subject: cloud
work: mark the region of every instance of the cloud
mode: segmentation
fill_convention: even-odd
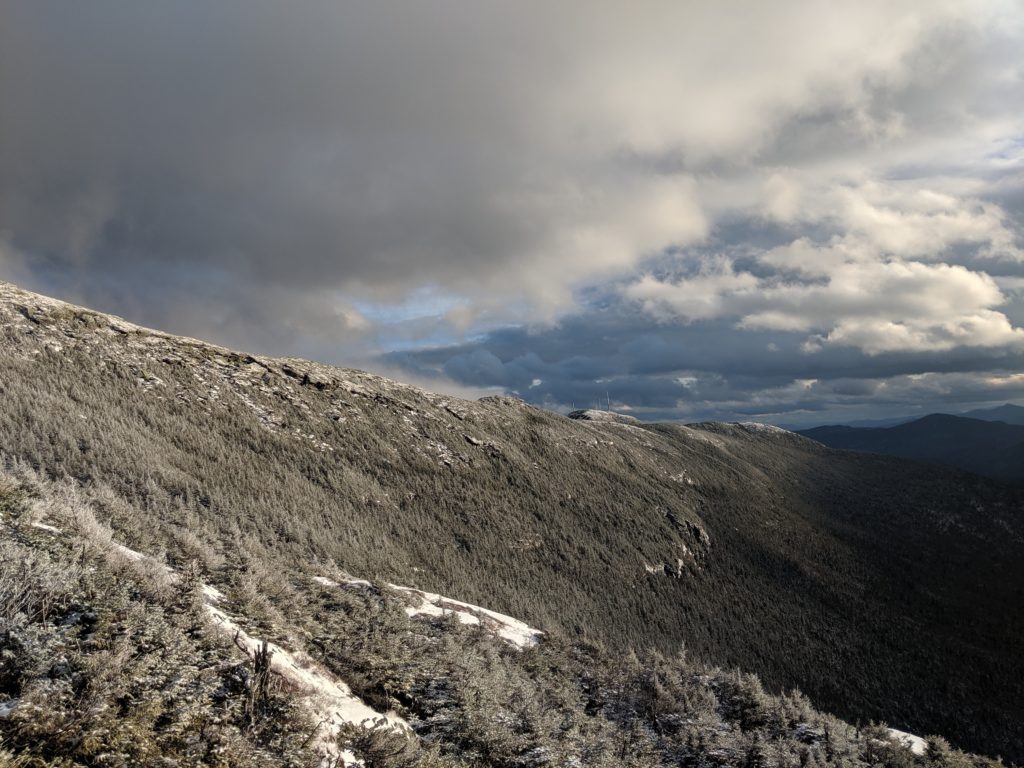
[[[386,360],[394,369],[422,376],[443,375],[467,385],[500,387],[534,403],[564,411],[574,407],[601,407],[609,399],[613,407],[647,419],[753,418],[790,423],[816,423],[846,419],[972,407],[985,402],[1003,402],[1024,397],[1024,382],[1018,372],[1024,364],[1024,349],[961,347],[951,350],[868,354],[852,346],[830,346],[811,356],[802,351],[800,334],[759,330],[739,333],[726,322],[706,321],[684,325],[658,322],[624,304],[587,310],[545,330],[501,329],[470,343],[392,353]]]
[[[0,275],[161,328],[257,350],[353,364],[396,351],[412,375],[450,373],[466,386],[504,387],[556,405],[572,402],[588,373],[594,394],[606,388],[597,378],[628,378],[620,403],[668,414],[702,388],[705,399],[787,388],[797,378],[840,379],[851,364],[921,373],[1016,358],[1023,299],[1006,281],[1024,275],[1022,144],[1024,14],[1012,0],[824,4],[810,0],[771,5],[745,0],[708,4],[649,2],[641,10],[612,3],[379,5],[256,0],[155,5],[106,0],[72,4],[18,0],[5,4],[0,48]],[[585,343],[590,349],[549,357],[527,344],[507,354],[496,346],[510,328],[540,346]],[[614,346],[579,332],[578,319],[599,323]],[[751,355],[749,379],[741,387],[732,358]],[[691,366],[695,348],[720,367]],[[691,389],[676,382],[700,368]]]
[[[767,183],[765,209],[770,216],[788,224],[798,222],[805,226],[822,224],[832,228],[837,242],[851,251],[855,244],[867,258],[880,256],[900,258],[938,259],[948,254],[951,247],[958,244],[976,246],[978,258],[1019,262],[1024,260],[1024,252],[1018,244],[1018,235],[1006,212],[997,204],[970,195],[922,187],[922,179],[916,179],[911,183],[870,181],[807,190],[798,186],[798,182],[775,173]],[[943,179],[929,179],[934,184],[943,184]]]
[[[176,261],[183,269],[215,261],[240,277],[305,288],[314,285],[392,299],[431,281],[486,306],[518,298],[549,311],[568,306],[577,285],[630,269],[651,252],[700,240],[709,230],[699,177],[708,163],[751,164],[786,133],[817,114],[832,133],[860,144],[912,130],[943,134],[995,107],[990,75],[1007,62],[993,57],[992,34],[1007,12],[1002,6],[939,2],[922,15],[915,3],[862,3],[841,7],[799,2],[777,9],[750,2],[690,7],[657,3],[645,14],[610,6],[546,8],[541,26],[535,12],[463,7],[389,9],[312,3],[288,10],[274,3],[182,3],[160,8],[103,1],[71,7],[41,3],[13,3],[5,20],[2,44],[4,106],[0,144],[1,226],[24,249],[65,268],[134,270],[147,261]],[[936,112],[934,91],[957,96]]]
[[[698,273],[677,279],[647,275],[627,286],[623,293],[661,321],[673,316],[687,322],[712,318],[735,318],[737,327],[809,333],[802,348],[812,354],[826,345],[854,346],[870,354],[899,351],[949,350],[958,346],[1002,347],[1024,345],[1024,333],[1000,309],[1008,300],[992,276],[976,267],[941,262],[967,254],[973,263],[1020,262],[1024,253],[1017,245],[1018,234],[999,205],[903,184],[872,182],[809,193],[777,174],[768,179],[767,192],[782,195],[782,219],[788,226],[799,220],[802,231],[816,231],[816,237],[802,236],[771,248],[743,248],[746,268],[737,268],[735,259],[724,255],[701,258]]]
[[[673,283],[660,280],[650,275],[645,276],[625,289],[625,296],[641,302],[646,310],[656,316],[665,318],[675,315],[688,321],[720,317],[733,312],[732,307],[750,300],[757,301],[756,292],[761,282],[751,273],[735,271],[731,262],[724,258],[704,260],[697,275]]]
[[[824,282],[779,282],[774,279],[760,279],[748,272],[737,272],[731,262],[719,261],[713,270],[672,283],[647,276],[625,288],[625,297],[642,302],[644,309],[657,317],[677,316],[687,321],[736,316],[738,328],[814,333],[803,348],[813,353],[826,344],[855,346],[869,354],[898,351],[948,350],[958,346],[998,347],[1024,345],[1024,330],[1012,326],[1005,315],[991,308],[1006,301],[993,278],[957,265],[910,262],[843,262],[830,268]]]

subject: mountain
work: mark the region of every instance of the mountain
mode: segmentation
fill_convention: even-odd
[[[944,415],[952,415],[988,421],[1001,421],[1011,424],[1024,425],[1024,407],[1008,403],[1003,405],[991,408],[978,409],[965,412]],[[814,428],[843,426],[861,428],[887,428],[911,422],[923,418],[919,415],[874,419],[863,419],[848,421],[836,424],[820,425]],[[799,433],[809,432],[811,428],[792,426],[786,428]]]
[[[883,419],[867,419],[844,422],[845,426],[865,428],[882,428],[894,426],[916,420],[919,416],[905,416],[903,417],[895,417]],[[801,431],[799,428],[792,431]]]
[[[801,431],[802,435],[834,448],[886,454],[942,464],[1005,480],[1018,482],[1024,480],[1024,426],[998,421],[937,414],[933,414],[911,422],[887,428],[857,428],[846,426],[827,426]],[[1015,415],[1016,406],[1004,406],[985,413],[1005,415],[1011,418]]]
[[[202,760],[233,749],[252,765],[270,754],[299,765],[322,720],[373,765],[707,765],[751,763],[897,764],[871,730],[850,727],[812,707],[858,722],[881,721],[913,733],[940,734],[958,747],[1024,761],[1024,492],[971,474],[868,453],[836,452],[802,436],[760,424],[646,424],[589,414],[572,420],[504,396],[462,401],[350,369],[247,354],[158,332],[0,283],[0,454],[8,476],[0,498],[8,538],[0,585],[12,585],[2,618],[23,623],[0,638],[0,749],[17,743],[52,761],[70,749],[98,756],[112,739],[109,715],[83,737],[67,738],[106,712],[119,711],[166,753],[210,745]],[[419,751],[403,763],[341,722],[357,700],[386,723],[414,732]],[[329,712],[283,695],[302,687],[328,691]],[[520,651],[501,639],[502,626],[539,640]],[[926,762],[948,759],[942,740],[932,740]],[[232,642],[252,658],[248,667],[231,666]],[[118,750],[152,743],[128,735]],[[174,736],[195,727],[202,739]],[[181,697],[210,706],[179,707]]]
[[[1006,404],[993,408],[973,410],[959,414],[964,417],[989,421],[998,421],[1021,426],[1024,426],[1024,407],[1012,404]]]

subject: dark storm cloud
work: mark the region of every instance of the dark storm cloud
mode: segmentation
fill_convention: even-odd
[[[268,317],[298,293],[330,287],[358,292],[362,298],[397,297],[426,282],[469,293],[492,291],[512,278],[513,288],[543,302],[563,300],[565,274],[581,256],[578,247],[557,244],[562,237],[601,236],[601,219],[630,195],[651,196],[626,175],[582,197],[578,186],[604,174],[598,166],[574,169],[559,144],[544,136],[556,90],[536,83],[557,65],[558,40],[548,40],[543,26],[508,9],[464,14],[458,4],[414,5],[386,10],[368,5],[306,4],[300,9],[275,3],[60,4],[14,3],[6,10],[1,42],[3,109],[0,122],[0,226],[13,248],[40,264],[83,274],[129,275],[168,261],[200,283],[218,270],[265,300]],[[630,262],[648,245],[643,229],[670,240],[700,233],[704,220],[688,207],[684,182],[668,201],[682,217],[666,227],[647,220],[647,212],[626,210],[610,260]],[[549,284],[539,253],[565,250]]]
[[[512,328],[497,330],[472,343],[390,354],[388,363],[426,378],[438,373],[466,385],[503,388],[533,403],[566,410],[572,407],[603,407],[609,398],[614,408],[628,408],[641,417],[683,419],[758,416],[793,424],[839,405],[908,408],[918,407],[923,396],[937,408],[949,403],[970,403],[1024,396],[1024,377],[1013,378],[1012,372],[1024,369],[1024,350],[960,348],[952,351],[869,355],[855,348],[830,348],[811,354],[803,350],[800,334],[760,332],[739,334],[728,324],[717,320],[688,325],[656,323],[635,308],[617,307],[590,311],[564,318],[557,327],[541,331]]]

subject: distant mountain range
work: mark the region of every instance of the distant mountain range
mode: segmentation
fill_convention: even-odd
[[[951,466],[1006,481],[1024,482],[1024,407],[1008,404],[995,408],[971,411],[961,415],[934,414],[891,426],[860,427],[847,425],[822,426],[797,432],[832,448],[885,454]]]
[[[951,415],[988,421],[1001,421],[1011,424],[1024,425],[1024,407],[1012,404],[1006,404],[992,408],[978,409],[946,415]],[[874,419],[863,419],[839,422],[820,426],[825,427],[843,426],[862,428],[887,428],[919,420],[925,416],[921,414]],[[809,428],[785,427],[792,431],[801,433],[809,431]]]
[[[977,419],[987,421],[997,421],[1017,425],[1024,426],[1024,407],[1011,404],[1003,404],[1005,405],[987,409],[978,409],[958,414],[963,417]]]

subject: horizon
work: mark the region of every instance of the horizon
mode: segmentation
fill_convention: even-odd
[[[467,8],[455,3],[403,9],[260,3],[147,7],[102,1],[72,8],[46,2],[12,4],[0,32],[0,279],[151,327],[267,355],[302,357],[365,370],[465,398],[505,392],[556,412],[602,405],[647,421],[755,421],[800,427],[1024,404],[1024,9],[1014,2],[991,2],[863,3],[841,7],[799,2],[772,8],[746,1],[699,9],[651,2],[645,14],[602,5]]]
[[[913,413],[902,412],[894,415],[865,418],[852,418],[845,421],[835,421],[821,422],[811,418],[804,422],[760,422],[778,426],[792,431],[831,426],[882,426],[872,423],[897,421],[904,423],[933,415],[964,416],[971,412],[994,410],[1005,407],[1024,408],[1024,403],[1007,401],[993,405],[990,401],[976,406],[968,404],[958,411],[932,411]],[[565,416],[574,411],[600,411],[625,415],[629,415],[629,409],[615,410],[606,406],[609,404],[599,402],[588,405],[571,402],[568,408],[548,408],[542,404],[534,404],[540,407]],[[698,418],[690,420],[668,419],[668,423],[693,424],[717,420]],[[368,373],[394,378],[396,374],[366,369]],[[235,349],[233,351],[244,354],[260,354],[253,350]],[[162,333],[170,333],[161,329],[143,326],[147,330]],[[341,364],[334,364],[323,361],[312,360],[312,362],[351,368]],[[730,420],[737,423],[755,421],[750,419],[738,418]],[[397,382],[419,386],[410,381],[398,377]],[[216,345],[215,342],[203,339],[194,339],[199,342]],[[67,303],[75,303],[58,297],[46,297]],[[651,423],[653,419],[639,417],[639,421]],[[294,355],[283,354],[274,357],[294,358]],[[121,318],[114,313],[106,313],[131,322],[129,318]],[[13,283],[8,283],[21,290],[27,290]],[[493,392],[492,394],[510,394],[506,392]],[[443,394],[458,394],[439,391]],[[425,389],[430,391],[429,382]],[[466,399],[477,399],[471,396]]]

